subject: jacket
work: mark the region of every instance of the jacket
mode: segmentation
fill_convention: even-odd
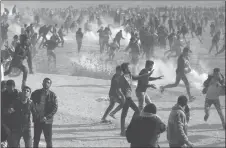
[[[13,106],[14,110],[16,111],[11,114],[12,118],[12,129],[14,129],[21,130],[26,129],[26,130],[31,128],[31,113],[33,109],[34,106],[33,105],[31,100],[28,100],[26,104],[21,104],[23,103],[19,100],[15,100],[13,104]]]
[[[154,114],[142,112],[140,116],[135,118],[131,120],[131,122],[128,127],[126,133],[126,137],[128,142],[131,143],[131,147],[159,147],[158,143],[158,139],[160,135],[160,133],[162,133],[166,130],[166,126],[158,116]]]
[[[181,146],[188,143],[187,130],[187,125],[186,116],[185,112],[182,107],[177,104],[172,108],[172,110],[169,116],[167,130],[167,140],[168,140],[170,145],[177,145]]]
[[[1,93],[1,109],[2,123],[4,123],[8,126],[11,127],[12,125],[12,118],[11,114],[8,113],[8,109],[13,107],[13,103],[19,98],[19,90],[15,89],[14,92],[10,93],[7,90]]]
[[[53,92],[49,90],[47,94],[46,101],[45,99],[44,115],[48,121],[48,122],[52,123],[53,122],[53,118],[56,113],[58,109],[58,103],[57,98],[54,92]],[[43,89],[37,89],[39,90],[35,90],[31,95],[31,100],[33,101],[34,105],[36,105],[40,103],[41,99],[41,97]],[[40,118],[37,112],[34,110],[32,113],[33,118],[33,122],[39,122],[40,120]]]

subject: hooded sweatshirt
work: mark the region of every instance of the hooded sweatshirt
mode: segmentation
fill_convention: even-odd
[[[160,133],[162,133],[166,130],[166,126],[160,118],[155,114],[148,113],[144,112],[142,112],[140,116],[131,120],[131,122],[128,127],[126,133],[126,137],[128,142],[131,143],[131,147],[158,147],[158,139],[160,135]]]
[[[183,109],[180,105],[176,104],[172,109],[172,110],[169,116],[167,130],[167,140],[168,140],[170,145],[174,145],[183,146],[183,145],[188,143],[187,130],[187,124],[185,111]]]

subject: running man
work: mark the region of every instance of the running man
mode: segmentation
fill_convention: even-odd
[[[47,51],[48,63],[48,69],[51,61],[51,56],[53,58],[54,62],[54,68],[56,68],[56,55],[54,51],[55,49],[58,45],[58,43],[53,39],[55,38],[51,38],[51,39],[46,41],[43,46],[47,47]]]
[[[191,72],[191,70],[188,57],[189,52],[190,52],[192,51],[188,49],[190,48],[185,47],[183,50],[182,54],[179,57],[177,61],[176,78],[176,80],[174,84],[169,84],[165,86],[162,86],[160,87],[162,94],[166,88],[172,88],[178,86],[179,82],[182,80],[184,83],[185,84],[187,93],[189,97],[189,100],[190,102],[194,100],[195,98],[191,95],[190,90],[189,82],[186,76],[186,74]]]
[[[140,111],[142,111],[144,106],[144,102],[145,100],[146,104],[148,104],[152,103],[150,99],[150,98],[146,92],[147,88],[152,87],[150,88],[156,89],[156,86],[153,84],[149,84],[149,81],[153,81],[155,80],[162,79],[163,76],[155,77],[149,77],[147,76],[142,79],[138,80],[138,84],[136,90],[136,97],[137,95],[139,105],[138,106]],[[150,60],[147,60],[145,66],[145,68],[140,71],[139,75],[149,74],[148,73],[148,72],[153,73],[154,69],[153,70],[154,62]]]
[[[222,111],[221,108],[219,97],[222,94],[223,90],[225,95],[225,84],[223,75],[220,73],[220,69],[219,68],[215,68],[213,71],[213,75],[208,77],[207,81],[204,82],[204,85],[207,91],[206,93],[205,106],[204,108],[205,112],[204,121],[207,121],[209,117],[210,113],[209,115],[210,108],[212,104],[214,105],[220,117],[222,124],[224,130],[226,126],[224,116]]]
[[[115,116],[114,116],[117,112],[121,110],[123,106],[125,100],[122,99],[124,99],[123,96],[119,90],[119,78],[121,77],[122,73],[121,67],[119,66],[116,67],[116,72],[113,76],[111,81],[111,85],[109,93],[110,103],[103,116],[101,120],[102,124],[103,123],[109,122],[106,118],[108,114],[113,118],[115,119]],[[119,103],[119,104],[110,114],[110,112],[113,108],[115,104],[115,103]]]
[[[209,54],[210,54],[214,46],[216,47],[217,54],[218,52],[219,44],[221,32],[219,31],[217,31],[217,32],[212,39],[212,44],[209,50]]]
[[[14,67],[18,68],[22,71],[23,71],[22,88],[26,85],[27,75],[28,75],[28,71],[26,67],[23,63],[23,61],[27,58],[28,58],[27,62],[28,62],[29,71],[32,75],[33,74],[32,63],[31,52],[30,48],[31,48],[28,43],[28,39],[26,35],[22,34],[21,36],[20,34],[20,43],[18,43],[15,49],[15,54],[14,52],[13,58],[11,62],[10,66],[8,70],[4,72],[4,76],[6,76],[11,73],[11,72]]]
[[[112,41],[114,42],[109,45],[110,50],[109,51],[109,59],[112,60],[114,59],[116,50],[120,48],[121,47],[117,44],[117,40],[115,39]]]

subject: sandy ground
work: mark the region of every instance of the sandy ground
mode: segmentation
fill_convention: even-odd
[[[120,117],[121,111],[116,114],[117,120],[110,119],[114,123],[110,124],[100,124],[100,120],[104,112],[108,105],[107,97],[109,89],[110,81],[106,80],[75,76],[69,76],[74,69],[67,57],[76,55],[75,51],[76,49],[76,43],[66,43],[64,48],[60,48],[56,50],[57,58],[57,66],[59,71],[61,71],[61,75],[51,74],[45,74],[40,71],[36,71],[36,73],[28,76],[27,85],[31,87],[33,90],[41,88],[42,80],[46,77],[51,78],[53,82],[52,89],[58,96],[59,108],[54,120],[53,129],[53,145],[56,147],[128,147],[129,145],[124,137],[119,137],[120,129]],[[190,104],[191,108],[191,119],[188,130],[189,138],[194,144],[195,146],[208,147],[225,147],[225,132],[222,128],[220,119],[214,107],[211,108],[211,114],[207,123],[203,121],[204,115],[204,97],[199,90],[192,88],[191,92],[197,99]],[[158,115],[167,123],[168,118],[171,108],[176,102],[178,96],[185,93],[185,89],[183,85],[181,85],[176,88],[167,90],[162,94],[157,90],[148,90],[148,93],[152,100],[158,106]],[[223,72],[225,65],[225,58],[223,55],[218,58],[212,57],[214,56],[202,55],[202,61],[207,64],[207,62],[210,69],[216,66],[221,67]],[[159,144],[162,148],[168,146],[165,132],[160,136]],[[96,44],[88,45],[84,44],[83,53],[92,50],[98,50],[98,46]],[[22,76],[13,78],[16,82],[17,88],[20,88]],[[201,46],[205,49],[209,48],[209,38],[205,38],[205,44]],[[222,96],[221,101],[223,110],[225,111],[225,98]],[[128,125],[133,111],[129,109],[129,113],[127,119],[126,118]],[[45,142],[42,134],[41,146],[45,146]],[[133,92],[133,99],[137,104],[137,99]],[[165,84],[163,79],[163,81],[157,83],[158,85]],[[23,147],[23,143],[21,139],[21,144]]]

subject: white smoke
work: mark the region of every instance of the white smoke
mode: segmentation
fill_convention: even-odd
[[[128,60],[127,56],[121,53],[116,53],[116,62],[110,63],[112,62],[106,62],[107,55],[102,55],[89,53],[81,55],[72,57],[68,57],[70,61],[75,64],[74,65],[77,73],[79,70],[81,75],[85,76],[89,74],[91,75],[89,76],[101,78],[106,77],[111,78],[111,75],[114,73],[116,65]],[[198,72],[197,67],[204,69],[208,68],[200,59],[199,55],[199,51],[203,50],[197,40],[192,40],[191,45],[190,45],[193,52],[191,57],[192,61],[192,71],[188,75],[188,79],[191,84],[191,86],[197,89],[201,89],[203,81],[207,78],[207,72]],[[160,85],[165,85],[169,83],[174,83],[176,75],[175,72],[176,68],[176,64],[175,60],[165,60],[158,58],[154,60],[155,64],[154,68],[155,70],[152,76],[157,76],[164,75],[164,79],[154,82],[155,84]],[[99,29],[97,23],[92,23],[92,31],[85,33],[84,38],[84,44],[89,45],[96,50],[99,50],[99,47],[92,46],[95,44],[98,46],[99,34],[98,36],[97,30]],[[125,32],[123,27],[115,27],[111,25],[112,37],[113,39],[119,30],[123,30],[123,36],[126,40],[121,40],[121,47],[128,45],[131,35]],[[9,30],[15,34],[20,34],[21,28],[18,24],[12,23],[10,26]],[[65,42],[75,42],[75,33],[70,33],[65,36]],[[32,22],[32,16],[26,15],[22,17],[25,18],[27,24]],[[144,66],[145,61],[143,59],[138,66],[140,71]],[[107,27],[108,23],[103,20],[103,27]],[[80,27],[84,28],[83,27],[86,19],[84,19]],[[51,34],[47,34],[47,38],[50,38]],[[34,31],[38,32],[38,28]],[[60,19],[59,21],[61,24],[62,22]],[[180,83],[183,84],[182,80]],[[44,23],[47,20],[45,19]],[[112,42],[112,39],[109,40]],[[117,57],[121,57],[120,59]]]

